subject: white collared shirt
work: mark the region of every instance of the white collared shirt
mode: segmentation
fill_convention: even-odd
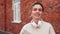
[[[55,32],[51,24],[44,21],[38,21],[38,24],[37,24],[33,21],[31,21],[31,22],[25,25],[24,26],[21,31],[20,34],[55,34]]]

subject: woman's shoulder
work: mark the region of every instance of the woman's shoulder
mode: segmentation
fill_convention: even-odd
[[[24,25],[23,28],[27,28],[30,27],[31,23],[28,23]]]
[[[47,26],[51,26],[53,25],[49,22],[43,21],[43,23]]]

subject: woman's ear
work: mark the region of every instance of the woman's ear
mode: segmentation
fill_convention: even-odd
[[[28,15],[29,14],[30,19],[32,15],[32,12],[30,8]]]
[[[32,14],[31,13],[30,18],[32,18]]]

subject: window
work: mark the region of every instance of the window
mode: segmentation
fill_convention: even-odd
[[[21,21],[21,17],[20,6],[20,0],[13,0],[12,3],[13,15],[13,23],[20,23]]]

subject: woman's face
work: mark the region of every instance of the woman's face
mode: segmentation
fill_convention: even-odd
[[[32,9],[32,18],[37,18],[37,19],[41,18],[42,12],[42,7],[38,4],[37,4],[33,6]]]

